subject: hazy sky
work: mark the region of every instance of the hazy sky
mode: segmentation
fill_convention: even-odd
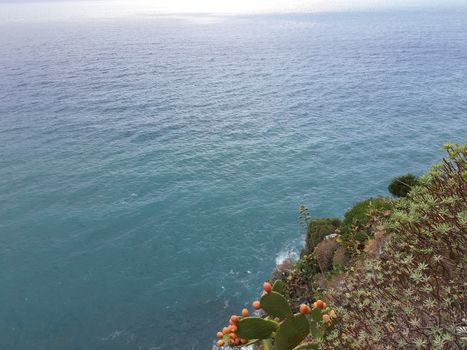
[[[0,21],[63,20],[86,17],[99,18],[176,13],[207,13],[224,14],[247,13],[290,12],[368,10],[388,8],[449,7],[459,5],[466,6],[467,0],[78,0],[51,0],[47,1],[39,0],[0,0]]]

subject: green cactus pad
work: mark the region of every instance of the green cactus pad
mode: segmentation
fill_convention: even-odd
[[[237,323],[238,328],[237,332],[237,336],[241,338],[248,339],[265,339],[270,337],[272,333],[277,329],[279,325],[277,322],[257,317],[247,317],[242,319]]]
[[[272,291],[271,293],[265,294],[262,297],[260,301],[261,308],[268,313],[271,317],[278,318],[282,320],[292,315],[292,311],[286,299],[280,294],[276,292]]]
[[[284,282],[280,280],[276,280],[272,288],[273,291],[283,295],[284,293]]]
[[[292,350],[302,342],[306,337],[309,333],[309,323],[305,315],[300,314],[296,314],[286,319],[279,327],[276,333],[275,342],[275,350]]]
[[[323,325],[319,323],[313,321],[311,322],[310,323],[310,331],[313,338],[313,339],[317,339],[315,340],[321,339],[324,333]]]
[[[311,311],[309,315],[310,321],[310,331],[312,335],[313,338],[318,340],[318,339],[322,338],[323,334],[324,334],[324,330],[322,322],[322,316],[323,312],[320,308],[316,308]]]
[[[309,314],[310,319],[315,322],[321,322],[322,318],[322,314],[323,314],[322,310],[318,308],[313,308]]]

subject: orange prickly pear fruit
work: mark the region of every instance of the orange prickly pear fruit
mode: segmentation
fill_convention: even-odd
[[[222,339],[224,335],[223,332],[217,332],[217,337],[220,339]]]
[[[230,319],[234,324],[238,323],[240,320],[239,316],[236,315],[232,315]]]
[[[267,293],[271,293],[272,289],[272,285],[268,282],[264,282],[263,287],[264,291]]]
[[[329,315],[328,314],[324,314],[322,317],[323,321],[327,323],[329,323],[331,320]]]
[[[217,341],[216,345],[219,347],[222,347],[224,345],[224,341],[222,340],[218,340],[220,341]]]
[[[257,310],[259,310],[261,308],[260,303],[259,301],[254,301],[252,304],[253,308]]]
[[[325,305],[323,301],[321,300],[317,300],[315,303],[317,308],[322,309],[324,309],[324,305]]]
[[[222,332],[224,335],[230,333],[230,329],[228,327],[224,327]]]
[[[241,344],[245,344],[249,341],[246,339],[245,339],[241,338],[240,340]]]
[[[334,318],[335,316],[336,318],[336,314],[335,310],[331,310],[329,313],[330,317]]]
[[[247,317],[249,316],[249,312],[248,309],[244,308],[243,310],[242,308],[242,315],[243,317]]]
[[[310,310],[309,306],[305,304],[301,304],[299,308],[299,312],[302,314],[306,314],[310,312]]]
[[[238,326],[232,325],[229,327],[230,333],[234,333],[237,332],[238,328],[236,327]]]

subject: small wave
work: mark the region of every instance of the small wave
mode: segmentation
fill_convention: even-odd
[[[104,341],[108,341],[113,340],[121,336],[123,332],[122,330],[116,330],[106,337],[99,337],[100,340]]]
[[[284,263],[284,261],[289,260],[294,261],[298,260],[299,256],[299,255],[295,250],[291,249],[287,249],[285,250],[281,250],[276,257],[275,261],[276,265],[277,266],[278,266]]]

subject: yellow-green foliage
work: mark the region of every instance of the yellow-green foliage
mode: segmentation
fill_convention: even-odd
[[[421,185],[412,189],[406,198],[399,201],[386,225],[386,241],[381,254],[373,258],[368,257],[351,273],[346,276],[337,287],[328,291],[326,295],[338,308],[338,321],[335,329],[322,344],[324,349],[463,349],[467,347],[464,325],[467,307],[465,296],[465,276],[467,264],[467,146],[450,145],[445,148],[449,156],[429,173],[421,178]]]

